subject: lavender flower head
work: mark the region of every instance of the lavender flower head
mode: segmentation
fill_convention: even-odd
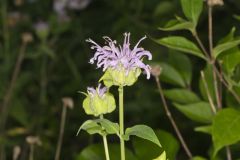
[[[102,46],[98,45],[97,43],[90,39],[86,40],[88,42],[92,43],[91,49],[96,50],[93,58],[90,59],[90,63],[93,64],[96,60],[97,62],[97,68],[103,68],[103,72],[110,68],[114,70],[121,70],[123,66],[125,73],[126,77],[129,73],[129,72],[138,68],[143,69],[147,75],[147,79],[151,78],[150,77],[150,66],[143,63],[142,61],[143,57],[147,57],[149,61],[153,58],[150,52],[138,46],[142,40],[143,40],[147,37],[145,36],[139,40],[137,44],[132,48],[134,49],[130,49],[130,33],[125,33],[124,36],[124,42],[122,46],[118,46],[116,41],[114,39],[114,41],[108,37],[103,37],[108,45]]]
[[[100,83],[96,89],[95,89],[92,87],[87,87],[87,91],[90,96],[93,97],[96,95],[97,95],[102,98],[103,98],[104,95],[107,91],[107,87],[102,87],[101,89],[101,85]]]

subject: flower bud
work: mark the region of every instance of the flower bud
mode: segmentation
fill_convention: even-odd
[[[160,65],[152,65],[151,67],[151,71],[150,71],[153,76],[155,77],[159,77],[161,73],[162,69]]]
[[[218,6],[216,5],[222,6],[224,4],[223,0],[208,0],[208,5],[211,6]]]
[[[73,109],[74,107],[74,103],[72,98],[70,97],[64,97],[62,98],[63,106],[68,108],[70,109]]]
[[[34,25],[34,27],[36,32],[36,36],[37,35],[39,39],[44,40],[48,37],[49,33],[49,25],[45,22],[41,21],[37,23]]]
[[[25,43],[29,43],[33,41],[33,37],[31,33],[27,32],[26,32],[22,34],[22,41]]]
[[[83,93],[87,96],[84,100],[83,103],[83,107],[86,113],[87,114],[97,116],[108,113],[110,113],[115,110],[116,107],[115,100],[112,94],[108,93],[107,92],[107,88],[105,87],[101,88],[101,87],[100,83],[99,86],[95,89],[91,87],[88,87],[87,92],[88,92],[87,94]]]

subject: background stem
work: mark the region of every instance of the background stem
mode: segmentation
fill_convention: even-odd
[[[30,144],[30,151],[29,156],[29,160],[34,160],[34,144]]]
[[[65,125],[66,117],[67,110],[67,106],[63,106],[63,108],[61,118],[60,131],[58,141],[56,152],[55,156],[55,160],[59,160],[60,158],[61,149],[63,138]]]
[[[120,144],[121,156],[121,160],[125,160],[125,143],[123,138],[124,132],[124,113],[123,98],[124,93],[123,90],[123,86],[120,86],[118,90],[119,92],[119,117],[120,133]]]
[[[25,53],[27,44],[23,42],[23,43],[20,48],[20,49],[14,69],[10,83],[9,87],[4,97],[1,113],[0,132],[3,132],[5,127],[6,120],[8,116],[9,107],[9,103],[11,99],[14,87],[16,83],[16,81],[21,69],[21,65],[24,58]]]
[[[182,146],[184,150],[189,158],[190,159],[192,158],[192,154],[189,149],[179,129],[174,120],[174,119],[171,114],[170,110],[168,109],[168,105],[167,105],[165,97],[164,97],[162,88],[158,77],[156,75],[155,78],[157,85],[160,95],[160,96],[162,100],[163,104],[166,114],[170,121],[177,135],[178,139],[179,139]]]
[[[210,5],[208,5],[208,26],[209,34],[208,36],[209,40],[209,44],[211,60],[212,64],[211,62],[213,69],[212,67],[213,79],[214,87],[216,99],[218,109],[220,110],[222,109],[222,105],[220,99],[220,95],[219,90],[218,81],[216,77],[217,77],[217,72],[215,71],[218,71],[217,67],[215,67],[215,59],[213,53],[213,35],[212,31],[213,33],[212,16],[212,6]],[[229,147],[227,146],[226,148],[227,160],[231,160],[232,159],[231,156],[231,152]],[[222,76],[220,72],[219,78],[222,79]],[[210,4],[209,2],[208,4]]]

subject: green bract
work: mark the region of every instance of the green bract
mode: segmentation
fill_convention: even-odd
[[[83,103],[83,107],[86,113],[86,114],[91,115],[98,116],[103,114],[110,113],[115,110],[116,107],[115,100],[112,94],[108,93],[105,93],[101,98],[98,94],[92,95],[88,94],[86,98],[84,99]]]
[[[130,70],[128,74],[126,74],[126,71],[122,66],[120,70],[116,69],[112,69],[112,68],[107,69],[103,76],[101,77],[100,81],[103,81],[104,83],[107,87],[111,87],[112,85],[121,86],[130,86],[134,84],[137,80],[139,76],[141,73],[141,69],[139,68],[137,68]]]

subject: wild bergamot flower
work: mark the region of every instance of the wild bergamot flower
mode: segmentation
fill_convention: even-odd
[[[102,87],[101,89],[101,84],[99,84],[97,88],[89,87],[87,89],[87,93],[82,93],[86,95],[86,97],[83,102],[83,107],[86,113],[87,114],[97,116],[108,113],[110,113],[115,110],[116,107],[115,100],[112,94],[108,92],[106,87]]]
[[[147,79],[151,78],[150,77],[150,66],[146,64],[143,63],[143,57],[147,56],[146,57],[150,60],[152,59],[152,56],[150,52],[141,48],[137,47],[144,38],[145,40],[146,36],[140,39],[133,49],[130,49],[130,33],[125,33],[124,36],[124,42],[122,46],[117,46],[117,42],[108,37],[103,37],[107,44],[108,45],[102,46],[98,45],[97,43],[90,39],[86,41],[92,43],[91,49],[95,50],[95,54],[94,54],[93,58],[90,59],[90,63],[93,64],[96,60],[97,62],[97,68],[102,68],[105,73],[101,79],[99,80],[103,80],[105,85],[109,87],[112,85],[123,86],[127,85],[128,86],[129,86],[135,83],[137,79],[141,72],[141,69],[143,69],[147,75]]]

